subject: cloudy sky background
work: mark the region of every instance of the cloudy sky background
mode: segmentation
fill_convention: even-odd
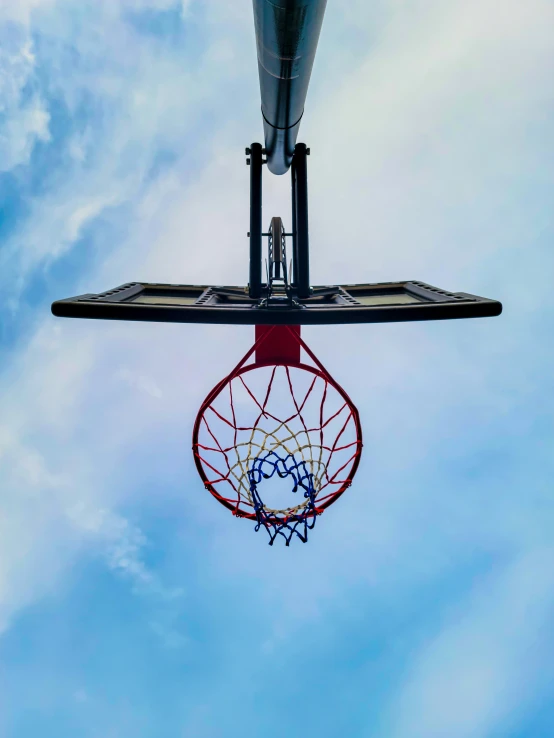
[[[10,738],[151,738],[307,735],[397,738],[533,738],[553,734],[554,570],[552,252],[554,7],[549,0],[388,0],[328,4],[300,138],[310,144],[309,174],[313,282],[320,283],[413,279],[500,299],[505,312],[492,320],[304,329],[303,337],[358,404],[364,428],[364,453],[355,485],[318,520],[308,545],[270,546],[248,521],[236,520],[202,489],[190,453],[191,427],[200,401],[251,344],[253,329],[66,321],[50,316],[52,300],[137,280],[195,283],[245,283],[247,274],[248,178],[243,149],[262,135],[251,4],[216,0],[1,0],[0,10],[0,735]],[[278,214],[290,225],[289,179],[265,176],[264,222]]]

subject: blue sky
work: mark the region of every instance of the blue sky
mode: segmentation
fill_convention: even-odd
[[[554,8],[549,0],[411,0],[328,3],[301,133],[309,147],[312,274],[315,283],[414,279],[502,300],[505,310],[500,318],[463,322],[304,329],[303,337],[357,403],[364,428],[364,455],[354,486],[318,520],[308,545],[270,546],[248,521],[234,519],[204,491],[189,451],[192,426],[200,401],[251,344],[252,329],[66,321],[50,316],[52,300],[137,280],[191,283],[245,283],[247,271],[248,183],[243,148],[262,136],[251,5],[220,0],[95,0],[4,0],[0,7],[0,730],[1,738],[216,738],[295,735],[412,738],[539,738],[553,735],[554,574],[552,272],[552,245]],[[267,176],[263,220],[289,213],[289,179]]]

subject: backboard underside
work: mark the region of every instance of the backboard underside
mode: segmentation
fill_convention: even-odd
[[[250,299],[247,287],[178,285],[131,282],[100,294],[87,294],[53,302],[52,313],[58,317],[162,322],[261,325],[287,324],[292,325],[368,323],[438,320],[497,316],[503,310],[500,302],[461,292],[452,293],[418,281],[314,287],[311,296],[305,299],[294,297],[284,289],[274,288],[268,298]]]

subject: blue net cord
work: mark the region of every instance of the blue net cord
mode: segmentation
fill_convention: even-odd
[[[295,534],[303,543],[307,542],[308,530],[314,529],[317,513],[315,506],[316,491],[314,487],[313,474],[308,471],[305,461],[296,462],[292,453],[282,458],[274,451],[270,451],[265,456],[254,459],[248,473],[249,485],[257,521],[256,532],[263,526],[268,532],[270,539],[268,544],[272,546],[278,535],[284,537],[287,547]],[[265,479],[269,479],[276,474],[281,478],[291,477],[295,494],[300,487],[303,491],[303,495],[307,502],[301,510],[287,514],[283,517],[277,517],[277,513],[266,510],[258,491],[258,485]]]

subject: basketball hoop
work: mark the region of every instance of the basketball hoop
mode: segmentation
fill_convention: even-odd
[[[349,487],[359,464],[362,442],[362,435],[358,412],[346,393],[330,375],[301,338],[299,326],[258,326],[255,343],[231,373],[211,391],[199,410],[193,430],[193,452],[197,468],[205,486],[217,500],[236,515],[256,521],[256,531],[263,527],[268,531],[270,546],[280,534],[288,546],[294,535],[306,543],[309,530],[313,528],[317,517]],[[267,493],[269,486],[275,497],[275,481],[280,485],[276,501],[268,500]],[[300,348],[307,353],[314,365],[301,363]],[[246,363],[254,353],[254,363]]]
[[[193,452],[197,468],[207,490],[238,517],[249,518],[268,531],[270,545],[281,535],[288,546],[295,535],[305,542],[319,515],[340,497],[352,481],[360,461],[362,434],[358,412],[351,400],[300,338],[300,325],[353,325],[493,317],[503,312],[499,301],[464,292],[453,292],[415,279],[375,283],[311,285],[308,205],[308,158],[311,150],[297,138],[327,0],[253,1],[265,146],[255,141],[245,150],[250,182],[249,253],[247,284],[173,284],[131,281],[98,293],[87,293],[53,302],[52,314],[69,318],[203,324],[256,325],[256,341],[234,370],[211,391],[197,414],[193,434]],[[280,175],[291,169],[291,222],[288,234],[280,217],[273,217],[267,233],[262,228],[264,170]],[[263,267],[263,242],[267,238],[266,271]],[[300,362],[301,348],[313,364]],[[345,156],[355,156],[352,146]]]

